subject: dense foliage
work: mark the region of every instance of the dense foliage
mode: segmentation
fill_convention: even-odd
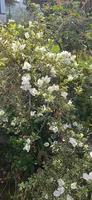
[[[15,192],[9,192],[7,199],[36,200],[56,200],[91,200],[92,196],[92,153],[90,147],[88,144],[88,138],[91,137],[92,127],[92,59],[89,52],[85,50],[84,53],[78,51],[76,57],[76,51],[83,48],[83,46],[78,49],[74,43],[73,35],[76,40],[76,36],[74,34],[75,28],[71,32],[71,23],[68,27],[70,28],[66,32],[71,39],[73,39],[72,46],[67,42],[60,43],[62,50],[60,49],[58,44],[51,35],[53,27],[53,23],[49,34],[48,32],[47,17],[39,16],[36,21],[30,22],[24,26],[11,21],[7,25],[0,27],[0,109],[0,134],[2,145],[0,150],[1,164],[4,159],[10,165],[7,177],[8,182],[12,180],[14,187],[12,190]],[[65,45],[67,44],[68,50],[73,51],[73,53],[66,51]],[[70,18],[64,18],[66,25],[70,19]],[[82,41],[80,35],[78,42]],[[61,22],[62,16],[60,18],[59,24]],[[49,19],[52,18],[52,16],[48,16]],[[65,37],[65,32],[62,33]]]

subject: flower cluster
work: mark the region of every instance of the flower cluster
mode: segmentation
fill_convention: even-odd
[[[28,139],[26,139],[24,148],[22,149],[28,152],[30,151],[30,147],[31,141],[28,137]]]

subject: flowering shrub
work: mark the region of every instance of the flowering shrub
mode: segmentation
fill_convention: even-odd
[[[53,44],[53,40],[46,37],[46,24],[38,22],[29,22],[29,25],[25,26],[17,25],[13,21],[4,27],[1,27],[0,34],[0,47],[1,51],[0,55],[1,67],[1,95],[2,99],[0,113],[0,123],[2,131],[6,132],[9,138],[9,148],[7,156],[11,162],[13,173],[17,180],[17,184],[21,182],[18,193],[16,198],[21,199],[35,199],[43,200],[47,199],[52,200],[56,199],[61,200],[84,200],[88,199],[91,200],[92,186],[92,152],[90,152],[87,143],[87,137],[91,132],[91,115],[92,95],[91,86],[92,66],[90,57],[82,62],[82,58],[76,61],[76,55],[73,55],[69,52],[65,51],[59,52],[57,46]],[[89,109],[89,113],[81,116],[81,110],[83,112],[83,105],[86,104],[86,110]]]

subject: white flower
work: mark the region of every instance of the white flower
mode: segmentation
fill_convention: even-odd
[[[37,116],[39,117],[43,116],[43,113],[38,113]]]
[[[28,137],[28,139],[26,139],[26,143],[29,144],[31,143],[31,141]]]
[[[56,198],[57,197],[61,196],[64,192],[65,191],[64,187],[58,187],[57,190],[54,191],[53,194]]]
[[[51,78],[50,76],[49,78],[47,74],[46,76],[39,79],[38,79],[37,83],[38,87],[42,87],[42,86],[44,83],[47,84],[50,82]]]
[[[92,157],[92,152],[90,152],[90,156]]]
[[[67,196],[67,200],[75,200],[72,198],[73,197],[68,194]]]
[[[59,89],[59,85],[57,85],[53,84],[53,85],[48,87],[48,91],[51,93],[54,91],[58,91]]]
[[[70,65],[72,60],[71,59],[71,53],[66,51],[64,51],[62,52],[57,54],[57,56],[56,60],[60,60],[61,59],[62,60],[64,64]]]
[[[27,140],[26,138],[26,143],[23,149],[24,151],[25,149],[28,153],[30,150],[30,145],[31,141],[29,137]]]
[[[24,26],[20,24],[19,23],[18,28],[24,28]]]
[[[29,33],[27,32],[25,32],[25,38],[28,39],[29,37]]]
[[[92,180],[92,172],[90,172],[89,175],[89,180]]]
[[[15,52],[19,51],[23,50],[26,46],[26,44],[22,44],[18,41],[14,41],[14,43],[13,41],[11,47],[14,53],[17,53]]]
[[[69,143],[71,143],[73,147],[76,147],[77,145],[77,143],[75,139],[71,137],[70,139],[69,137]]]
[[[77,189],[77,183],[75,182],[71,184],[71,189]]]
[[[51,52],[49,52],[46,54],[49,59],[51,59],[55,58],[56,54]]]
[[[31,86],[30,83],[30,79],[31,79],[29,74],[26,74],[23,76],[22,77],[21,89],[25,90],[26,91],[30,90]]]
[[[36,112],[37,111],[31,111],[30,114],[32,116],[34,116]]]
[[[4,115],[5,113],[5,111],[1,109],[0,110],[0,117]]]
[[[71,128],[71,124],[67,124],[67,123],[63,125],[63,127],[66,131],[67,128]]]
[[[79,147],[83,147],[84,144],[81,142],[79,142]]]
[[[48,199],[48,194],[46,194],[45,197],[45,199]]]
[[[25,82],[30,80],[31,78],[29,74],[24,74],[26,75],[22,76],[22,81]]]
[[[34,96],[38,95],[38,91],[34,88],[30,88],[30,90],[29,91],[32,96]]]
[[[47,107],[44,105],[43,104],[42,109],[43,112],[47,111]]]
[[[51,75],[54,77],[56,77],[56,72],[54,68],[55,67],[52,67],[50,73],[51,71]]]
[[[57,190],[55,190],[53,193],[54,197],[58,197],[62,194]]]
[[[11,46],[12,49],[15,53],[18,49],[18,47],[16,42],[13,42]]]
[[[84,178],[87,182],[88,181],[92,180],[92,172],[88,173],[90,174],[84,173],[83,174],[83,180]]]
[[[53,131],[55,133],[59,132],[58,131],[58,127],[52,124],[49,128],[49,130]]]
[[[42,79],[46,84],[50,83],[51,79],[52,78],[47,76],[49,75],[44,76],[46,77],[42,77]]]
[[[66,59],[66,58],[70,58],[71,57],[71,53],[67,51],[62,51],[61,53],[62,57]]]
[[[76,55],[72,55],[71,58],[72,61],[75,61],[76,57]]]
[[[68,102],[68,105],[72,105],[72,101],[70,99]]]
[[[39,39],[43,36],[43,32],[38,32],[36,35],[37,38]]]
[[[38,87],[42,87],[43,83],[43,80],[42,79],[38,79],[37,83]]]
[[[31,71],[30,70],[32,66],[31,65],[31,64],[26,61],[25,61],[23,66],[22,69],[25,70]]]
[[[8,23],[15,23],[15,20],[11,19],[10,20],[9,18]]]
[[[49,143],[47,142],[45,142],[44,145],[45,147],[49,147]]]
[[[35,48],[35,51],[38,51],[42,53],[46,52],[46,48],[43,46],[44,47],[39,47],[39,46]]]
[[[61,96],[63,96],[66,100],[68,93],[66,92],[61,92]]]
[[[61,178],[57,180],[59,187],[62,187],[65,183]]]
[[[22,46],[20,43],[19,49],[20,51],[23,50],[26,46],[26,44],[22,44]]]
[[[74,78],[72,75],[68,75],[68,81],[72,81]]]
[[[30,145],[28,144],[26,144],[23,149],[24,151],[25,149],[28,153],[30,150]]]
[[[77,128],[78,124],[75,120],[75,122],[73,122],[73,126],[76,126]]]
[[[32,25],[32,21],[29,21],[29,27],[30,27],[34,26]]]

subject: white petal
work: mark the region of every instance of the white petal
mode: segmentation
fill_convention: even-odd
[[[90,156],[92,157],[92,152],[90,152]]]
[[[56,190],[53,192],[54,197],[59,197],[61,195],[60,191]]]
[[[77,185],[76,187],[77,183],[75,182],[71,184],[71,189],[77,189]]]
[[[92,172],[90,172],[89,175],[89,179],[92,180]]]
[[[73,197],[68,194],[67,196],[67,200],[75,200],[72,198]]]
[[[58,189],[57,189],[60,193],[60,195],[64,193],[65,189],[64,187],[58,187]]]
[[[58,181],[57,181],[59,186],[61,187],[65,184],[63,180],[62,179],[58,179]]]
[[[87,180],[88,182],[89,178],[89,175],[87,173],[83,173],[83,179]]]

